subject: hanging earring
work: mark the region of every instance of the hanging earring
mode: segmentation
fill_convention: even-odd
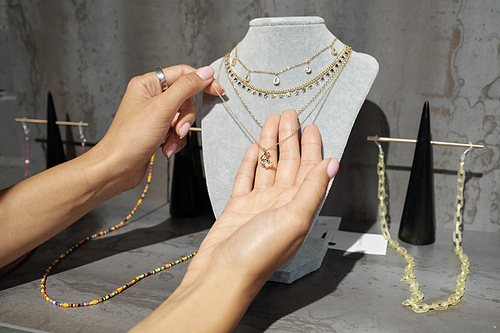
[[[79,131],[81,143],[82,149],[82,153],[83,155],[86,151],[85,146],[87,140],[86,139],[83,134],[83,125],[82,127],[83,122],[81,121],[80,120],[78,127],[79,127]]]
[[[29,177],[29,173],[30,153],[30,146],[29,135],[30,131],[27,126],[25,121],[26,117],[25,116],[22,120],[22,124],[25,136],[26,147],[25,158],[25,174],[24,179],[26,179]]]
[[[30,131],[27,126],[25,122],[26,118],[25,116],[22,120],[22,125],[25,136],[26,147],[25,156],[25,172],[24,179],[27,179],[29,176],[30,151],[30,146],[29,135]],[[13,270],[25,260],[26,260],[29,255],[32,251],[29,251],[20,258],[13,264],[9,267],[0,273],[0,277],[5,275],[9,273],[9,272]]]

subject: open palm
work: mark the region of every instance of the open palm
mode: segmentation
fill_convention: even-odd
[[[238,272],[239,276],[246,276],[251,280],[259,279],[265,281],[299,249],[309,229],[312,218],[325,194],[328,183],[338,168],[338,161],[329,159],[322,161],[321,152],[321,141],[319,131],[315,125],[304,128],[300,144],[296,134],[283,142],[279,148],[279,158],[276,150],[271,151],[271,159],[276,167],[265,169],[256,163],[262,150],[254,143],[247,152],[237,173],[231,198],[223,212],[211,229],[189,267],[188,274],[196,275],[205,273],[208,269],[217,270],[222,274]],[[291,134],[298,127],[296,111],[288,110],[279,115],[273,115],[268,118],[262,129],[259,142],[261,147],[269,147]]]

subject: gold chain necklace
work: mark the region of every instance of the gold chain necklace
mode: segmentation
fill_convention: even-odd
[[[342,56],[347,50],[352,51],[346,44],[340,53],[336,51],[337,58],[325,69],[317,76],[307,82],[296,87],[279,90],[269,90],[260,88],[253,85],[241,78],[236,71],[231,63],[230,52],[224,57],[224,63],[226,67],[226,71],[229,72],[233,81],[244,90],[251,94],[259,97],[268,98],[269,96],[273,98],[280,97],[278,98],[290,97],[294,95],[298,96],[300,92],[305,93],[309,89],[313,89],[313,84],[318,82],[323,77],[333,69],[340,67],[342,64]]]
[[[316,81],[316,85],[320,85],[319,81],[326,82],[318,91],[312,99],[299,110],[298,109],[297,116],[298,116],[314,101],[329,84],[332,80],[335,81],[340,74],[342,70],[346,64],[350,56],[352,49],[346,46],[335,62],[338,66],[332,66],[328,72],[327,72]],[[258,126],[262,128],[262,125],[251,111],[236,88],[235,85],[234,80],[231,80],[230,72],[226,66],[226,73],[231,84],[235,92],[239,98],[241,102],[247,111]],[[311,114],[317,106],[317,105],[311,110]],[[308,118],[310,114],[309,114],[303,122]]]
[[[436,301],[431,304],[422,303],[424,295],[419,289],[419,285],[414,274],[413,269],[415,265],[413,256],[395,240],[391,238],[388,227],[386,217],[387,209],[385,203],[386,196],[385,187],[385,176],[384,153],[379,145],[379,155],[377,167],[378,181],[379,215],[381,218],[381,229],[383,237],[388,241],[389,246],[402,256],[407,264],[404,270],[405,275],[401,278],[401,282],[408,284],[411,295],[409,299],[405,300],[402,304],[405,306],[411,306],[412,310],[417,313],[424,313],[430,310],[444,310],[451,306],[458,304],[465,293],[465,283],[469,270],[469,265],[468,256],[464,253],[461,245],[462,237],[461,227],[462,223],[462,210],[464,203],[463,193],[465,181],[465,176],[464,167],[466,150],[462,155],[460,162],[460,167],[457,176],[457,193],[455,203],[456,208],[455,219],[455,229],[453,235],[453,239],[455,246],[454,251],[461,263],[461,271],[458,275],[456,283],[455,293],[451,294],[447,300]]]
[[[243,80],[247,83],[251,81],[250,73],[270,74],[276,76],[273,80],[274,85],[278,86],[280,83],[279,75],[286,71],[305,64],[306,66],[304,71],[308,74],[312,73],[312,68],[310,62],[316,57],[328,49],[331,49],[331,54],[335,56],[337,55],[337,50],[333,46],[337,38],[336,36],[331,44],[319,51],[307,60],[287,67],[286,68],[276,72],[271,71],[259,70],[252,70],[247,67],[241,60],[237,55],[237,50],[239,42],[234,49],[234,56],[230,63],[233,68],[238,62],[247,72]]]
[[[345,59],[338,68],[336,67],[331,69],[331,74],[326,72],[327,81],[321,89],[299,112],[302,113],[317,97],[323,89],[325,89],[324,93],[316,104],[304,119],[291,134],[278,142],[267,148],[262,147],[260,144],[237,116],[222,96],[213,85],[214,89],[226,107],[237,121],[263,152],[263,153],[260,157],[260,162],[262,167],[269,169],[273,167],[274,163],[270,161],[271,154],[270,154],[269,150],[280,145],[293,136],[296,135],[301,127],[313,113],[329,92],[348,61],[352,50],[348,48],[342,53],[342,58]],[[228,78],[236,93],[247,110],[258,125],[262,127],[256,118],[251,112],[246,104],[238,93],[236,88],[229,77]],[[222,59],[216,79],[218,80],[221,70],[224,59]]]

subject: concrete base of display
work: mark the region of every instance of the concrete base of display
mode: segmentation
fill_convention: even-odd
[[[328,243],[325,239],[319,238],[307,238],[297,253],[287,262],[276,271],[268,281],[285,283],[289,284],[306,275],[319,269],[322,263],[328,249]]]

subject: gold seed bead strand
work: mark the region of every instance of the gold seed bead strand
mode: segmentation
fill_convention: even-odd
[[[460,229],[462,222],[463,194],[465,180],[464,161],[460,160],[460,167],[457,177],[457,194],[455,204],[457,210],[455,216],[455,222],[456,228],[453,234],[453,240],[455,244],[454,251],[461,263],[461,271],[457,277],[455,292],[445,300],[436,301],[431,304],[422,303],[424,295],[419,289],[419,285],[413,270],[415,265],[413,256],[395,240],[391,238],[386,219],[387,209],[385,203],[386,198],[385,185],[385,174],[384,153],[379,153],[377,168],[378,180],[378,188],[379,208],[378,212],[380,217],[381,231],[384,238],[388,241],[388,245],[401,255],[407,264],[404,270],[404,275],[400,281],[409,285],[410,293],[410,298],[401,303],[405,306],[410,306],[415,313],[424,313],[430,310],[445,310],[450,306],[458,304],[465,292],[465,283],[469,270],[469,261],[460,244],[462,239],[462,233]]]
[[[149,170],[146,184],[140,198],[135,206],[125,219],[118,224],[104,231],[91,235],[80,241],[64,253],[59,256],[45,271],[45,273],[42,278],[40,288],[42,296],[50,303],[56,306],[63,307],[79,307],[96,305],[105,301],[119,294],[139,281],[148,276],[155,274],[189,259],[196,255],[196,252],[190,254],[180,259],[140,275],[107,295],[98,299],[86,302],[74,303],[60,302],[53,299],[48,296],[46,289],[47,280],[48,276],[56,265],[77,249],[89,241],[105,235],[124,226],[129,219],[133,216],[143,201],[149,188],[152,178],[152,173],[155,156],[154,154],[150,160]]]

